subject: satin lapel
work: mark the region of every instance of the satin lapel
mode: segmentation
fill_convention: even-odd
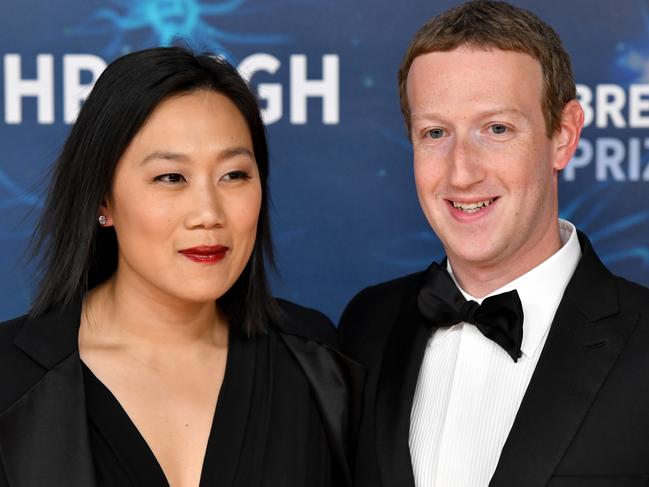
[[[338,474],[346,486],[351,486],[351,474],[348,467],[349,454],[346,445],[351,443],[350,434],[350,424],[358,424],[354,417],[360,412],[360,403],[362,396],[364,372],[361,366],[335,351],[308,340],[288,334],[279,333],[306,375],[318,403],[334,460],[337,466]]]
[[[45,374],[42,379],[10,408],[0,416],[0,449],[10,487],[40,487],[45,486],[90,487],[95,485],[92,458],[89,445],[81,364],[78,352],[74,352]]]
[[[617,289],[614,279],[599,261],[584,236],[580,235],[583,256],[559,307],[541,356],[504,447],[490,487],[508,487],[514,485],[524,485],[528,487],[545,486],[558,465],[616,360],[638,321],[638,315],[618,315]]]
[[[400,311],[394,321],[394,325],[385,352],[377,389],[375,427],[376,433],[377,453],[384,487],[415,487],[409,447],[409,434],[411,410],[420,369],[426,347],[431,330],[424,322],[418,311],[416,303],[416,292],[407,293]]]

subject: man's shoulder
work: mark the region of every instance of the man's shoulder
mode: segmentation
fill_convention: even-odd
[[[621,312],[641,311],[645,316],[649,311],[649,288],[616,275],[604,264],[595,251],[587,236],[579,231],[579,240],[582,252],[582,257],[569,286],[573,285],[576,291],[576,295],[581,297],[582,301],[587,301],[594,296],[603,302],[608,302],[612,299],[616,300]]]
[[[639,312],[645,316],[645,318],[649,318],[649,288],[640,284],[628,280],[622,277],[615,276],[616,282],[619,290],[618,297],[619,295],[620,310],[623,312]]]
[[[345,308],[339,323],[339,335],[343,351],[347,353],[353,358],[364,363],[370,362],[368,354],[375,354],[382,350],[393,328],[399,321],[402,311],[414,307],[416,303],[416,298],[424,271],[404,276],[374,285],[365,288],[355,295]]]
[[[407,298],[413,297],[418,291],[424,272],[424,271],[410,274],[387,281],[366,287],[356,294],[347,305],[343,314],[343,318],[346,314],[360,312],[364,314],[384,314],[387,308],[398,306]]]

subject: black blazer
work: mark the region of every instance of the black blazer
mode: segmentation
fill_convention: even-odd
[[[545,345],[489,485],[493,487],[649,486],[649,289],[613,276],[599,260],[585,236],[579,233],[582,257],[560,303]],[[357,487],[413,487],[414,483],[408,442],[411,409],[420,367],[430,332],[418,311],[415,299],[424,273],[418,273],[362,290],[349,304],[342,317],[340,326],[343,351],[367,367],[366,389],[360,429],[355,478]]]
[[[95,483],[85,407],[84,384],[78,348],[78,333],[81,306],[80,301],[69,306],[58,308],[34,320],[24,317],[0,324],[0,487],[93,487]],[[362,368],[336,351],[337,340],[335,330],[329,321],[321,314],[285,301],[278,301],[284,315],[281,323],[274,325],[309,381],[320,410],[336,472],[344,481],[344,485],[351,485],[348,461],[349,427],[354,421],[353,411],[359,412],[362,392]]]

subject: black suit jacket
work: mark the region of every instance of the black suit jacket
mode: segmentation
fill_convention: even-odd
[[[81,306],[80,301],[69,306],[58,308],[36,319],[22,317],[0,325],[0,487],[93,487],[95,483],[86,414],[83,375],[78,349],[78,332]],[[322,314],[284,301],[279,301],[284,318],[274,326],[302,369],[312,388],[321,413],[337,477],[342,479],[343,485],[351,485],[347,459],[350,427],[355,421],[352,412],[359,412],[362,392],[362,368],[336,351],[337,340],[335,330]]]
[[[649,486],[649,289],[613,276],[599,260],[585,236],[579,234],[582,257],[560,303],[545,345],[489,485],[493,487]],[[340,326],[343,351],[367,367],[366,386],[359,438],[355,477],[357,487],[413,487],[414,483],[408,442],[411,409],[421,363],[430,331],[417,310],[416,297],[424,273],[418,273],[362,290],[349,304],[342,317]]]

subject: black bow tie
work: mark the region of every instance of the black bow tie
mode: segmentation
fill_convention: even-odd
[[[438,327],[451,326],[461,322],[465,322],[475,325],[483,335],[501,346],[512,358],[516,363],[521,354],[521,347],[523,332],[523,310],[517,291],[515,290],[485,298],[480,306],[476,301],[467,301],[463,296],[448,273],[440,267],[437,263],[433,263],[426,271],[423,284],[419,291],[417,300],[419,311],[432,327]]]

